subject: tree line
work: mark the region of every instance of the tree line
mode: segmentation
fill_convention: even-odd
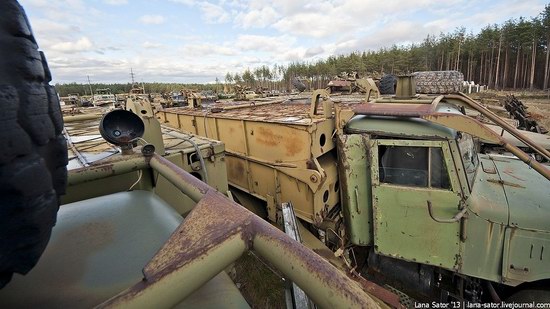
[[[219,83],[215,84],[201,84],[195,83],[191,84],[177,83],[169,83],[149,82],[147,83],[140,83],[136,85],[132,85],[131,83],[114,83],[104,84],[100,83],[84,84],[77,83],[55,84],[56,89],[61,97],[65,97],[71,94],[76,94],[88,96],[92,93],[95,93],[97,89],[102,89],[109,88],[113,94],[120,94],[127,93],[135,86],[144,87],[147,94],[148,93],[163,93],[178,92],[184,89],[203,91],[209,90],[217,92],[221,92],[223,90],[223,86]]]
[[[343,72],[356,72],[361,76],[380,77],[384,74],[405,74],[417,71],[444,70],[458,70],[464,74],[465,80],[488,86],[493,89],[548,89],[550,82],[550,2],[539,15],[529,19],[522,17],[511,19],[500,25],[495,24],[484,27],[478,34],[468,33],[464,27],[458,28],[454,32],[429,35],[419,43],[383,48],[376,51],[357,51],[342,55],[337,55],[313,62],[295,62],[285,65],[263,66],[234,73],[228,72],[224,76],[225,90],[230,90],[227,85],[240,84],[253,88],[276,89],[289,92],[292,88],[292,79],[297,78],[306,82],[310,88],[324,88],[330,80]],[[147,92],[159,93],[177,91],[184,89],[223,91],[224,87],[217,77],[215,84],[147,83],[143,84]],[[91,85],[71,83],[55,86],[62,97],[70,93],[89,94]],[[109,88],[115,93],[127,93],[133,86],[129,84],[92,84],[91,88]]]
[[[333,56],[314,62],[295,62],[285,66],[276,65],[272,68],[264,66],[252,70],[247,69],[242,72],[232,73],[225,74],[225,83],[243,83],[251,87],[267,85],[272,81],[279,82],[290,88],[292,78],[306,79],[312,88],[322,88],[340,72],[356,72],[363,76],[379,77],[383,74],[405,74],[417,71],[446,70],[457,70],[463,73],[466,80],[487,86],[494,89],[545,89],[549,87],[550,71],[549,62],[550,48],[550,4],[547,4],[542,12],[534,18],[528,19],[522,17],[511,19],[500,25],[495,24],[484,27],[478,34],[468,33],[463,26],[450,33],[442,33],[438,36],[428,35],[422,42],[400,46],[395,45],[375,51],[358,51],[343,55]]]

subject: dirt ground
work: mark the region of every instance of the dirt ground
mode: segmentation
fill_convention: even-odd
[[[504,100],[507,95],[512,94],[525,105],[529,108],[527,110],[538,123],[550,131],[550,90],[545,91],[489,91],[481,93],[472,94],[471,96],[475,99],[480,101],[485,104],[492,104],[504,106]]]

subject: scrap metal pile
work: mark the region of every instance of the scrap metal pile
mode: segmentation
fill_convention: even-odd
[[[518,129],[544,134],[549,133],[547,129],[537,123],[536,119],[534,119],[532,114],[527,111],[528,107],[526,106],[519,100],[513,95],[507,95],[504,101],[504,106],[512,118],[517,120],[519,123]]]

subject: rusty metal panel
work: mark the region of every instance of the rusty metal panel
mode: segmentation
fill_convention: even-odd
[[[262,219],[254,215],[205,184],[198,181],[162,157],[155,155],[150,160],[150,166],[199,203],[143,270],[144,279],[101,305],[107,307],[122,306],[173,306],[207,281],[246,251],[252,249],[278,268],[284,275],[297,284],[320,306],[327,307],[343,306],[348,307],[377,307],[376,303],[362,291],[359,286],[316,254],[290,239],[285,234]],[[177,289],[166,289],[165,286],[178,287]]]
[[[339,169],[339,178],[341,194],[342,208],[350,241],[354,244],[364,246],[372,244],[372,230],[373,226],[372,209],[372,199],[370,169],[370,159],[368,153],[368,140],[360,134],[344,135],[337,135],[340,164]]]
[[[245,122],[238,120],[222,119],[218,119],[214,118],[216,122],[216,126],[219,128],[218,135],[217,139],[224,142],[226,146],[226,149],[242,154],[248,153],[247,146]]]
[[[172,109],[159,112],[163,114],[167,124],[183,131],[195,133],[199,135],[220,140],[226,144],[226,149],[232,151],[265,161],[277,163],[286,162],[297,162],[302,166],[312,157],[318,157],[334,148],[332,137],[334,126],[333,119],[305,119],[298,117],[288,117],[272,118],[268,121],[258,117],[246,117],[236,114],[234,118],[229,118],[227,114],[215,113],[206,114],[187,109]],[[208,120],[203,119],[205,114]],[[303,111],[307,111],[304,105]]]
[[[312,142],[309,133],[302,128],[297,128],[284,125],[256,122],[247,122],[247,128],[246,137],[248,141],[249,153],[246,155],[272,162],[304,162],[310,158],[311,153],[309,148]]]
[[[246,191],[253,191],[249,184],[250,173],[247,161],[241,158],[230,155],[226,156],[227,172],[228,178],[231,179],[232,184],[238,187],[242,188]]]
[[[506,199],[509,204],[509,225],[513,227],[518,227],[524,229],[546,231],[550,230],[550,197],[549,182],[542,175],[535,173],[526,167],[524,163],[514,158],[505,159],[496,157],[492,157],[493,162],[500,177],[500,181],[498,185],[503,187]]]
[[[218,139],[225,143],[228,154],[227,162],[229,181],[234,186],[264,200],[271,196],[277,205],[285,201],[293,201],[298,216],[310,223],[320,219],[338,203],[336,159],[330,154],[336,146],[332,137],[334,129],[334,119],[309,118],[308,111],[309,104],[271,104],[255,106],[226,105],[222,112],[209,112],[185,108],[162,110],[170,126],[178,128],[183,131],[193,130],[200,135]],[[188,126],[193,122],[193,127]]]
[[[164,114],[165,118],[165,121],[170,124],[174,124],[177,125],[178,121],[178,116],[174,114]]]
[[[432,104],[391,103],[390,103],[367,103],[358,105],[354,108],[354,112],[361,115],[392,116],[415,117],[422,115],[430,114],[434,112],[436,106]]]
[[[320,165],[326,176],[322,179],[319,175],[313,184],[309,175],[317,175],[310,170],[295,168],[282,168],[262,163],[251,161],[241,157],[228,155],[226,159],[230,184],[253,195],[267,201],[267,196],[273,197],[276,204],[280,204],[284,201],[292,201],[295,205],[295,213],[301,218],[309,222],[313,222],[323,216],[339,202],[339,198],[337,182],[337,169],[332,157],[321,158]],[[306,177],[294,175],[288,171],[302,174]]]

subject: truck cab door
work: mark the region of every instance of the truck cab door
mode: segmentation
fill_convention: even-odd
[[[448,223],[437,222],[433,219],[450,219],[459,212],[461,198],[460,187],[455,167],[447,141],[387,140],[374,140],[371,155],[371,166],[375,251],[379,254],[455,270],[460,263],[459,253],[460,231],[460,222]],[[431,203],[432,215],[428,210],[428,203]]]

